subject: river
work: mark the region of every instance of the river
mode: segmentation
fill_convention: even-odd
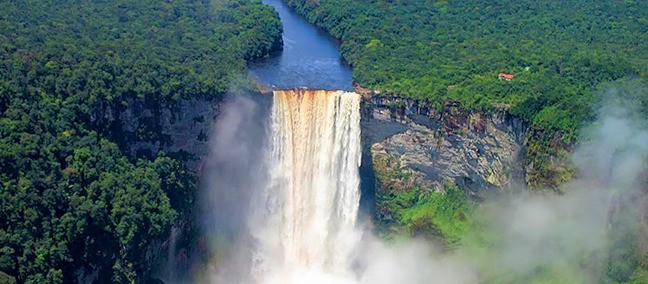
[[[249,65],[250,74],[257,82],[273,89],[291,89],[297,87],[305,87],[309,89],[344,90],[352,91],[352,80],[351,69],[341,58],[339,50],[339,44],[327,34],[309,23],[280,0],[262,0],[264,4],[272,6],[277,10],[281,19],[284,31],[283,36],[284,47],[282,52],[273,56],[258,61]]]
[[[258,96],[252,99],[241,96],[234,98],[223,105],[214,131],[211,152],[202,169],[207,191],[202,201],[205,214],[205,226],[210,243],[214,245],[214,270],[200,277],[207,283],[295,284],[300,283],[358,283],[354,263],[363,234],[358,225],[361,194],[359,168],[362,156],[360,125],[360,96],[352,91],[351,69],[341,60],[338,46],[334,39],[308,23],[279,0],[263,0],[265,4],[273,6],[279,13],[284,27],[284,51],[250,65],[250,72],[257,82],[273,89],[273,96]]]

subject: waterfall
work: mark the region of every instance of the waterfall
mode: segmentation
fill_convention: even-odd
[[[269,180],[256,204],[257,213],[251,226],[254,239],[258,242],[253,274],[257,283],[338,283],[351,282],[353,254],[361,235],[356,227],[360,198],[359,183],[359,169],[361,158],[360,127],[360,96],[355,93],[342,91],[304,90],[274,91],[270,126],[271,130],[268,157]]]

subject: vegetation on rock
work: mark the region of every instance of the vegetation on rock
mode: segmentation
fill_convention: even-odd
[[[456,245],[468,229],[469,223],[468,216],[472,215],[473,206],[469,200],[465,192],[452,185],[448,185],[444,188],[430,188],[424,183],[413,177],[409,170],[400,166],[393,157],[386,155],[374,156],[373,163],[377,184],[376,214],[379,234],[386,238],[391,238],[395,236],[425,237],[438,242],[445,246]]]

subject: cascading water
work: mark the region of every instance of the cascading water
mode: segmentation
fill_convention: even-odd
[[[258,245],[252,280],[258,283],[334,283],[349,282],[353,279],[351,269],[353,254],[361,235],[356,226],[360,199],[359,184],[359,169],[361,158],[360,127],[360,96],[356,93],[341,91],[325,91],[298,90],[294,91],[275,91],[271,116],[271,137],[268,161],[269,179],[268,185],[258,197],[251,233]]]

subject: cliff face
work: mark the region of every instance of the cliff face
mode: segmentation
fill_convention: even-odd
[[[362,110],[362,122],[364,147],[370,150],[374,169],[378,179],[377,194],[387,186],[392,190],[406,190],[414,186],[428,190],[443,191],[444,185],[455,184],[477,198],[490,192],[504,190],[525,184],[525,165],[522,155],[524,140],[529,128],[520,120],[503,111],[486,114],[464,110],[458,102],[447,102],[441,110],[427,107],[417,100],[374,96],[365,98]],[[399,173],[384,175],[395,171]]]
[[[208,98],[198,97],[198,98],[178,100],[177,102],[169,103],[151,100],[140,100],[133,98],[128,99],[122,104],[102,104],[94,109],[91,119],[91,123],[97,126],[97,131],[103,132],[119,145],[122,151],[131,158],[155,158],[159,151],[163,151],[188,163],[188,167],[193,171],[199,170],[201,159],[207,154],[207,143],[213,123],[218,114],[219,107],[222,101],[222,97]]]
[[[156,271],[156,267],[164,266],[164,257],[179,254],[173,259],[181,259],[194,230],[195,225],[191,213],[195,196],[193,185],[197,183],[196,179],[200,171],[202,163],[208,152],[208,139],[212,131],[214,122],[219,113],[223,97],[206,98],[202,97],[180,100],[170,103],[159,100],[146,100],[131,98],[120,104],[100,104],[92,110],[91,122],[98,132],[102,132],[119,146],[121,151],[129,158],[155,159],[159,151],[164,151],[166,155],[184,164],[182,169],[174,172],[176,178],[186,186],[168,194],[173,208],[181,215],[171,230],[176,234],[168,239],[153,239],[144,250],[143,257],[138,265],[144,280],[161,273]],[[75,271],[77,282],[84,283],[97,282],[101,277],[100,272],[110,267],[99,267],[92,270],[82,267]],[[167,249],[173,250],[170,254]],[[177,264],[185,264],[178,261]]]

